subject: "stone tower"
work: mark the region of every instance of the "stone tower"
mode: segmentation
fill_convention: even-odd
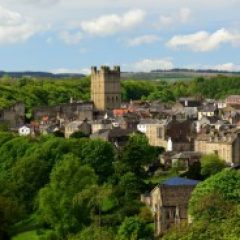
[[[108,67],[106,66],[102,66],[99,71],[96,66],[91,68],[91,99],[94,103],[96,110],[102,111],[107,110],[111,110],[116,108],[120,108],[121,104],[121,96],[120,75],[120,68],[119,66],[115,66],[112,70]]]

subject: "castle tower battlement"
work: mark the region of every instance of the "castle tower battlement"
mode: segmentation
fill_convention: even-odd
[[[102,111],[106,110],[110,110],[121,107],[121,94],[120,77],[121,73],[120,70],[120,66],[114,66],[112,70],[109,66],[101,66],[99,70],[97,67],[92,67],[91,70],[91,100],[94,102],[96,110]]]

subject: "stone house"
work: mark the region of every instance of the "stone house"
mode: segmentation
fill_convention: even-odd
[[[57,120],[68,121],[72,121],[76,120],[83,121],[86,119],[90,120],[89,121],[93,120],[94,110],[94,106],[92,102],[73,102],[75,103],[58,104],[60,105],[52,106],[47,106],[37,107],[33,109],[34,117],[35,120],[42,121],[47,118],[49,122],[54,122]]]
[[[140,121],[140,117],[139,114],[138,114],[134,112],[129,112],[125,114],[121,117],[117,117],[115,122],[119,124],[120,128],[124,129],[128,129],[137,130],[137,125],[138,125]]]
[[[185,115],[185,119],[186,118],[196,119],[198,115],[198,110],[201,105],[201,101],[197,99],[189,97],[187,98],[181,98],[173,105],[172,109],[173,111],[177,111]]]
[[[133,130],[117,128],[112,128],[114,129],[102,129],[97,132],[94,133],[89,137],[93,139],[99,138],[105,141],[108,141],[112,143],[117,147],[121,147],[125,145],[127,142],[131,134],[135,133],[134,132]]]
[[[226,161],[229,165],[233,164],[240,163],[240,130],[235,128],[229,128],[225,127],[225,128],[217,130],[215,129],[210,129],[209,131],[202,133],[197,136],[195,140],[194,147],[195,151],[199,152],[203,154],[216,154],[222,159]]]
[[[239,108],[240,106],[240,95],[231,95],[229,96],[225,99],[225,101],[227,106]]]
[[[22,103],[17,103],[6,109],[0,109],[0,123],[8,124],[7,125],[8,127],[14,129],[18,128],[18,127],[23,125],[25,121],[25,105]]]
[[[212,103],[208,104],[210,103],[207,104],[202,106],[198,111],[198,120],[200,120],[204,117],[214,117],[218,116],[218,114],[219,112],[217,107],[215,103],[211,104]]]
[[[188,222],[188,205],[192,192],[195,187],[199,182],[199,181],[178,177],[173,177],[158,185],[151,191],[149,195],[141,195],[141,201],[148,205],[151,208],[154,219],[155,236],[159,236],[175,225],[179,224],[183,222]]]
[[[95,133],[99,131],[99,130],[108,129],[112,129],[113,127],[113,120],[109,119],[103,119],[101,120],[96,120],[91,123],[92,127],[92,133]]]
[[[81,132],[88,136],[91,134],[91,123],[90,125],[86,119],[83,121],[76,121],[78,120],[69,123],[65,125],[65,138],[69,138],[73,133],[77,132]]]
[[[174,118],[171,120],[163,120],[159,123],[155,123],[149,124],[147,126],[146,135],[149,140],[150,145],[155,146],[160,146],[165,148],[166,150],[171,151],[189,151],[193,150],[193,138],[195,130],[193,124],[193,122],[189,120],[179,121]],[[170,147],[171,144],[171,149]]]
[[[193,151],[189,151],[177,152],[179,153],[172,151],[174,152],[165,152],[161,157],[161,161],[164,165],[166,168],[170,168],[176,165],[176,164],[186,170],[188,170],[190,166],[194,165],[195,163],[199,163],[202,155],[201,153]]]
[[[161,120],[148,118],[149,119],[141,119],[139,123],[137,125],[137,130],[142,133],[146,134],[147,133],[148,125],[155,124],[160,124],[161,122]]]
[[[221,118],[224,120],[228,121],[232,124],[237,124],[240,120],[240,110],[238,109],[236,109],[232,107],[228,106],[229,107],[226,107],[222,109],[221,110]]]

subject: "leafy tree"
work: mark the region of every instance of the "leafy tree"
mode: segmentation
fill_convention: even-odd
[[[128,201],[130,201],[139,197],[142,192],[146,189],[146,187],[142,179],[136,176],[134,173],[128,172],[120,178],[120,181],[118,185],[118,189],[119,189],[120,193],[119,195],[123,197]]]
[[[72,138],[84,138],[89,137],[89,136],[81,131],[76,131],[78,132],[75,132],[69,136]]]
[[[129,218],[125,218],[118,231],[117,238],[117,240],[129,240],[148,239],[153,239],[149,236],[153,236],[152,235],[151,229],[150,229],[145,225],[143,221],[142,221],[137,217],[127,217]]]
[[[201,159],[201,173],[204,177],[208,177],[217,173],[221,171],[225,168],[225,162],[219,158],[216,154],[211,154],[207,155],[204,155]]]
[[[50,182],[47,186],[40,190],[39,197],[39,211],[41,218],[58,232],[61,236],[65,236],[69,233],[73,233],[79,230],[84,224],[88,218],[88,216],[82,216],[82,210],[81,206],[73,204],[73,200],[74,196],[97,182],[97,178],[93,170],[88,166],[82,166],[78,158],[71,154],[67,154],[61,161],[57,163],[52,172],[50,178]]]
[[[230,170],[226,169],[226,170],[212,176],[206,180],[198,184],[194,191],[193,190],[192,196],[190,202],[190,208],[189,206],[190,213],[194,218],[196,217],[197,219],[201,218],[201,214],[202,213],[197,210],[199,206],[201,203],[202,199],[212,194],[216,194],[216,198],[219,195],[222,199],[233,203],[240,203],[240,190],[239,192],[240,184],[240,172],[235,170]]]
[[[102,239],[107,240],[114,240],[115,238],[114,234],[112,229],[107,228],[103,227],[100,228],[93,225],[91,226],[86,228],[78,234],[69,238],[69,240],[98,240]]]
[[[7,194],[14,197],[16,199],[23,205],[28,212],[32,212],[34,204],[34,199],[39,190],[49,181],[49,175],[52,167],[50,163],[44,159],[41,159],[39,156],[35,155],[36,156],[24,157],[18,160],[11,170],[11,174],[7,182]]]
[[[17,204],[16,202],[9,198],[0,195],[0,240],[6,240],[10,239],[9,234],[9,230],[12,224],[16,223],[19,219],[21,215],[22,210],[21,209]]]
[[[157,153],[155,148],[149,145],[148,139],[144,135],[138,134],[133,134],[129,139],[125,147],[124,147],[120,157],[120,161],[124,164],[124,170],[127,171],[132,172],[138,176],[140,177],[144,175],[144,171],[145,172],[143,167],[151,163],[155,160]]]
[[[80,157],[83,164],[87,164],[91,166],[99,177],[99,181],[102,182],[106,181],[108,177],[112,175],[114,173],[113,164],[113,163],[115,159],[115,154],[113,146],[111,143],[98,139],[96,140],[90,140],[83,142],[83,145],[80,153]]]

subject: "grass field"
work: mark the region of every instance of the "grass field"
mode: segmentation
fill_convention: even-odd
[[[22,233],[19,234],[11,238],[13,239],[10,240],[40,240],[40,238],[44,236],[47,232],[47,231],[42,230],[41,233],[39,233],[36,231],[30,231]]]

